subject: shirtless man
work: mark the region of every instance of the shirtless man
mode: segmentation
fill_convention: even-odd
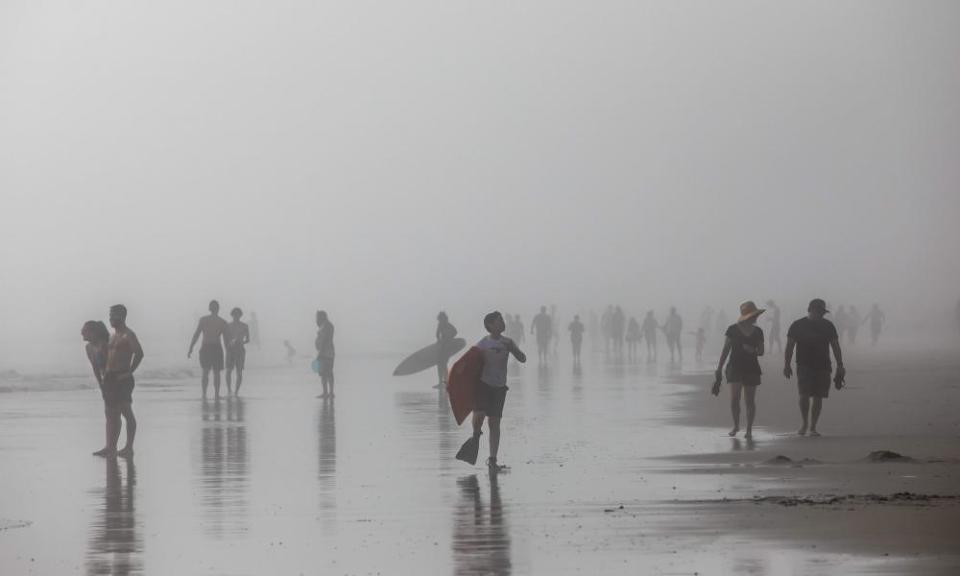
[[[188,351],[188,359],[192,356],[193,350],[202,333],[203,337],[199,355],[200,364],[202,369],[202,390],[203,398],[207,398],[207,393],[210,371],[213,370],[214,374],[215,400],[220,398],[220,374],[224,367],[224,350],[222,343],[227,326],[227,322],[219,316],[219,304],[216,300],[212,300],[209,305],[210,314],[200,319]]]
[[[546,306],[541,306],[540,311],[534,318],[531,325],[531,333],[536,335],[538,350],[538,358],[541,365],[547,362],[550,340],[553,334],[552,319],[548,313]]]
[[[106,446],[93,455],[109,457],[115,456],[128,457],[132,456],[137,424],[132,408],[132,393],[134,386],[133,374],[145,356],[136,334],[125,325],[127,310],[125,306],[118,304],[110,308],[109,317],[110,325],[115,329],[108,345],[106,365],[103,376],[103,395],[109,433]],[[117,445],[121,429],[121,415],[126,422],[126,446],[118,452]]]
[[[236,369],[236,386],[233,395],[238,396],[242,382],[243,372],[245,365],[245,345],[250,342],[250,331],[248,325],[240,320],[243,314],[239,307],[235,307],[231,311],[232,322],[227,325],[224,334],[224,339],[226,343],[226,380],[228,396],[231,392],[231,379],[232,371]]]

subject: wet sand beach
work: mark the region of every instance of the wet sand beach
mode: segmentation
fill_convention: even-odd
[[[304,366],[248,369],[241,398],[201,401],[199,381],[172,370],[139,380],[133,401],[140,425],[134,459],[104,460],[89,455],[102,445],[102,405],[96,389],[16,390],[0,395],[0,447],[5,469],[0,481],[0,566],[3,574],[838,574],[955,574],[960,567],[960,500],[957,402],[960,365],[955,354],[850,354],[849,390],[830,394],[822,421],[823,438],[798,438],[794,386],[773,375],[778,364],[770,359],[762,389],[755,442],[729,439],[727,399],[709,396],[709,365],[676,367],[587,359],[578,374],[564,357],[546,367],[511,367],[500,458],[511,470],[495,476],[452,459],[470,429],[456,426],[444,396],[431,388],[432,372],[398,380],[389,375],[398,359],[345,356],[338,360],[336,400],[318,399],[319,382]],[[864,459],[874,450],[892,450],[912,458],[908,461],[870,462]]]

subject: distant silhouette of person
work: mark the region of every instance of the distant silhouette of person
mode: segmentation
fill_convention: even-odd
[[[222,343],[227,326],[227,322],[219,316],[220,305],[216,300],[212,300],[208,307],[210,314],[200,319],[191,341],[187,357],[191,357],[196,344],[202,334],[202,340],[199,355],[199,359],[202,371],[202,395],[206,399],[210,372],[213,371],[214,380],[215,398],[220,398],[220,375],[224,367],[224,349]]]
[[[886,320],[885,314],[880,308],[878,304],[874,303],[869,311],[863,320],[864,323],[869,322],[871,334],[871,345],[876,346]]]
[[[695,339],[695,356],[698,361],[703,360],[703,353],[706,341],[706,332],[705,328],[701,327],[695,332],[691,332]]]
[[[741,395],[745,396],[747,423],[745,438],[752,439],[752,431],[756,410],[755,397],[757,388],[761,381],[761,371],[758,358],[764,354],[764,332],[756,325],[758,317],[765,311],[757,308],[751,300],[740,305],[741,314],[736,324],[730,326],[725,335],[725,340],[715,377],[714,394],[718,393],[726,363],[726,376],[731,392],[731,412],[734,425],[729,433],[731,437],[736,436],[740,429],[740,405]]]
[[[716,332],[723,335],[728,327],[729,326],[728,317],[726,313],[723,309],[720,309],[717,314],[716,319]]]
[[[224,339],[226,343],[226,373],[227,395],[231,394],[231,374],[236,369],[236,386],[233,394],[238,396],[242,382],[245,365],[245,345],[250,342],[250,331],[248,325],[240,320],[243,314],[239,307],[235,307],[231,311],[232,322],[227,325],[224,334]]]
[[[283,341],[286,352],[286,360],[288,365],[292,365],[294,359],[297,353],[296,349],[292,346],[288,339]]]
[[[583,335],[585,329],[584,325],[581,321],[579,315],[575,315],[573,321],[569,324],[568,329],[570,336],[572,348],[574,364],[580,364]]]
[[[783,352],[783,345],[781,339],[781,308],[771,299],[766,302],[768,312],[766,322],[770,324],[769,331],[769,347],[771,352]]]
[[[610,324],[610,335],[613,345],[614,352],[618,357],[622,357],[623,353],[626,325],[626,320],[625,315],[620,306],[616,306],[611,317]]]
[[[851,306],[847,320],[848,332],[848,342],[852,345],[856,344],[858,333],[860,328],[863,323],[863,318],[855,306]]]
[[[789,379],[793,373],[791,364],[795,348],[797,353],[797,378],[799,397],[799,404],[803,423],[797,434],[805,436],[809,429],[810,436],[820,436],[817,427],[822,408],[822,400],[828,397],[829,393],[832,367],[830,357],[831,348],[837,364],[837,378],[835,382],[838,390],[845,374],[838,333],[833,323],[823,317],[829,312],[824,301],[820,299],[814,299],[809,303],[807,316],[794,322],[788,330],[785,357],[784,376]]]
[[[538,351],[538,361],[542,364],[546,362],[548,358],[550,339],[553,333],[552,320],[547,312],[546,306],[541,306],[540,311],[534,318],[531,325],[531,333],[536,335]]]
[[[654,316],[654,311],[648,310],[641,326],[643,337],[646,343],[647,355],[647,361],[656,360],[657,354],[657,332],[660,326]]]
[[[523,364],[526,360],[526,356],[512,340],[502,335],[506,325],[501,314],[495,311],[485,316],[484,325],[489,334],[479,341],[476,346],[483,353],[483,367],[475,392],[475,404],[473,420],[473,436],[478,442],[484,420],[488,418],[490,435],[489,444],[490,455],[487,462],[492,473],[506,468],[498,463],[498,452],[500,440],[500,422],[508,388],[506,383],[508,359],[510,355]],[[542,315],[546,316],[545,307],[540,310]]]
[[[335,357],[334,334],[334,326],[330,321],[326,312],[321,310],[316,313],[316,322],[318,329],[315,345],[319,367],[319,374],[323,390],[321,398],[334,397],[334,363]]]
[[[121,304],[110,307],[109,320],[115,331],[108,344],[106,363],[103,375],[102,393],[105,405],[108,432],[107,445],[93,454],[108,457],[117,455],[127,457],[133,455],[137,423],[132,408],[132,394],[135,384],[133,375],[144,357],[143,349],[136,335],[126,324],[127,308]],[[121,415],[126,422],[126,445],[118,453],[117,446],[121,429]]]
[[[449,321],[447,314],[441,311],[437,317],[436,340],[438,344],[438,361],[437,365],[438,379],[438,383],[434,388],[440,388],[446,383],[448,372],[448,363],[453,340],[457,337],[457,329]]]
[[[85,323],[81,330],[81,336],[86,343],[85,350],[104,402],[105,424],[105,446],[109,446],[113,437],[112,424],[109,415],[109,409],[107,392],[104,387],[104,377],[106,369],[108,349],[110,338],[110,333],[103,322],[90,320]]]
[[[637,349],[642,336],[640,326],[636,318],[631,316],[627,324],[625,341],[626,340],[628,348],[628,356],[630,360],[635,360],[637,353]]]
[[[260,350],[261,344],[259,323],[256,311],[251,311],[250,316],[249,328],[250,334],[250,342]]]
[[[675,351],[678,359],[682,362],[682,354],[681,339],[683,324],[682,319],[677,312],[675,307],[671,307],[667,319],[662,328],[664,332],[671,355],[671,362],[675,362]]]

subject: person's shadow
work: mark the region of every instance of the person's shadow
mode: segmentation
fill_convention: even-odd
[[[484,505],[479,480],[475,474],[459,478],[457,482],[460,490],[460,498],[454,511],[453,536],[453,552],[455,568],[454,572],[459,575],[487,574],[508,575],[512,573],[511,550],[511,541],[496,472],[489,475],[490,490],[488,507]]]
[[[136,468],[132,458],[123,459],[125,474],[121,471],[120,461],[116,458],[105,458],[106,473],[102,505],[96,508],[96,518],[91,522],[89,547],[87,555],[87,575],[119,575],[138,574],[143,572],[143,562],[142,557],[143,543],[138,531],[138,525],[135,509]]]

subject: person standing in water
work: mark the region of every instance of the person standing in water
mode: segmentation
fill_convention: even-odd
[[[764,354],[764,332],[756,325],[758,317],[765,311],[757,308],[751,300],[740,305],[741,314],[736,323],[728,328],[725,334],[725,340],[715,377],[714,394],[718,394],[726,363],[726,376],[731,392],[731,412],[734,425],[728,435],[734,437],[740,430],[740,411],[741,395],[745,398],[747,421],[745,438],[752,439],[752,429],[756,412],[755,393],[761,381],[761,371],[758,358]]]
[[[820,436],[817,426],[822,409],[822,402],[829,394],[832,367],[830,357],[831,348],[837,364],[836,386],[839,390],[845,374],[838,334],[835,325],[824,317],[828,312],[825,302],[821,299],[814,299],[809,303],[807,316],[796,321],[788,328],[783,375],[789,379],[793,373],[792,365],[793,351],[797,350],[797,377],[799,396],[799,404],[803,423],[797,434],[804,436],[809,432],[811,436]]]
[[[584,325],[581,321],[579,315],[575,315],[573,321],[569,324],[568,329],[571,341],[574,365],[579,367],[581,360],[581,354],[583,335],[585,329]]]
[[[473,419],[473,437],[477,442],[482,432],[482,426],[485,419],[489,419],[490,445],[490,455],[487,461],[488,466],[493,473],[507,468],[497,462],[500,439],[500,426],[505,399],[508,388],[506,384],[508,359],[511,354],[520,363],[526,363],[526,355],[517,347],[516,343],[501,335],[505,329],[505,323],[500,313],[495,311],[485,316],[484,325],[489,334],[479,341],[477,345],[483,355],[483,367],[475,393],[475,405]],[[540,312],[545,314],[545,308]]]
[[[869,321],[871,333],[871,345],[875,347],[877,343],[885,322],[885,314],[875,302],[863,320],[864,323]]]
[[[449,321],[447,314],[441,310],[437,317],[436,339],[438,346],[438,360],[437,364],[438,380],[438,384],[433,388],[440,388],[446,384],[448,372],[448,363],[453,340],[457,337],[457,329]]]
[[[110,307],[109,319],[114,332],[108,343],[102,388],[107,420],[107,446],[93,454],[100,456],[115,456],[128,457],[133,456],[137,423],[132,408],[132,394],[135,384],[133,375],[144,357],[143,349],[136,335],[126,324],[127,308],[121,304]],[[126,422],[126,445],[118,453],[117,446],[121,430],[121,416]]]
[[[321,310],[316,313],[316,322],[318,329],[315,345],[319,367],[318,371],[322,386],[321,398],[334,398],[334,362],[335,358],[334,335],[334,326],[330,321],[326,312]]]
[[[531,327],[531,333],[536,335],[538,351],[538,360],[540,364],[546,363],[548,358],[549,346],[551,336],[553,332],[551,319],[547,312],[546,306],[541,306],[540,311],[533,319]]]
[[[653,310],[648,310],[641,326],[643,337],[646,342],[647,356],[647,362],[655,361],[657,357],[657,333],[659,325],[654,316]]]
[[[220,306],[217,300],[211,300],[208,307],[210,314],[200,319],[190,344],[187,357],[191,357],[196,343],[203,335],[199,355],[199,359],[202,371],[202,392],[203,398],[207,398],[207,393],[210,372],[213,370],[215,395],[216,400],[220,397],[220,376],[224,366],[224,349],[222,343],[227,326],[227,322],[218,315]]]
[[[681,337],[683,324],[682,319],[677,312],[675,307],[671,307],[666,321],[662,328],[664,332],[671,355],[671,363],[675,362],[675,350],[678,358],[682,363],[683,357],[682,358]]]
[[[226,380],[228,397],[231,393],[231,377],[233,370],[236,370],[236,386],[232,394],[238,396],[242,381],[245,364],[245,345],[250,342],[250,331],[248,325],[240,320],[243,314],[239,307],[235,307],[231,311],[232,322],[227,325],[224,336],[226,343]]]
[[[113,436],[110,416],[107,392],[104,386],[104,375],[105,375],[110,334],[103,322],[90,320],[84,323],[80,334],[86,343],[85,350],[104,402],[105,426],[105,447],[109,446]]]
[[[781,308],[771,299],[766,302],[767,309],[770,313],[766,320],[770,325],[768,338],[771,352],[783,352],[783,347],[780,334],[781,332]],[[778,349],[774,350],[775,346]]]

